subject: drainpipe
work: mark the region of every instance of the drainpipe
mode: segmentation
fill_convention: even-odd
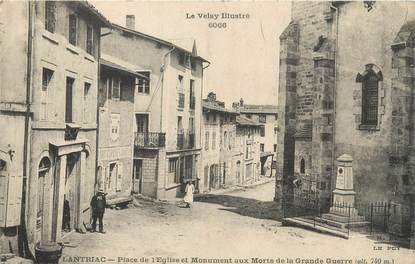
[[[201,103],[200,108],[201,114],[199,115],[200,117],[200,124],[199,128],[200,140],[199,139],[200,144],[200,148],[203,148],[202,143],[202,139],[203,135],[202,133],[203,115],[203,90],[204,88],[203,83],[204,77],[203,79],[204,71],[205,69],[209,67],[211,63],[208,61],[205,62],[209,63],[205,66],[203,67],[202,65],[202,73],[201,92]],[[200,161],[198,165],[201,166],[203,158],[203,151],[200,151]],[[199,173],[199,177],[202,177],[202,173]],[[198,186],[199,188],[199,192],[200,190],[200,186]],[[203,168],[202,166],[202,170],[203,172]],[[201,172],[200,170],[199,172]]]
[[[175,46],[171,46],[173,47],[164,55],[163,59],[163,63],[161,67],[161,74],[162,72],[161,79],[161,97],[160,116],[160,131],[162,134],[163,130],[163,121],[162,123],[163,117],[163,103],[164,85],[164,78],[166,67],[166,62],[167,56],[173,52],[174,49],[175,51]]]
[[[332,122],[333,130],[333,135],[332,156],[332,176],[334,176],[336,171],[335,164],[336,159],[335,152],[335,133],[336,111],[336,104],[337,78],[338,64],[337,60],[338,44],[338,26],[339,12],[338,8],[333,5],[333,2],[330,3],[330,8],[334,10],[335,10],[336,14],[335,29],[335,41],[334,62],[334,75],[333,96],[333,118]],[[333,197],[332,192],[330,192],[330,193],[331,198],[331,202]],[[333,183],[333,178],[331,178],[331,183]]]
[[[24,126],[23,160],[23,177],[21,199],[21,206],[20,225],[18,228],[18,246],[20,255],[26,258],[34,259],[33,255],[30,251],[28,242],[26,222],[26,197],[28,175],[28,163],[29,145],[31,109],[30,108],[31,91],[32,77],[32,66],[33,60],[32,56],[33,44],[33,12],[32,8],[33,4],[31,1],[27,2],[28,12],[27,52],[26,82],[26,106]]]

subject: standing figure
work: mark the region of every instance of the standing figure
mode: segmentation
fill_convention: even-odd
[[[102,233],[106,233],[103,229],[103,218],[105,211],[106,203],[106,199],[105,195],[106,195],[102,189],[99,189],[99,190],[93,197],[91,201],[92,215],[93,219],[91,232],[96,232],[96,223],[98,218],[99,224],[99,232]]]
[[[193,202],[193,196],[195,189],[195,188],[192,181],[188,179],[185,191],[184,202],[186,203],[186,207],[189,208]]]
[[[64,195],[64,200],[63,213],[62,226],[62,230],[68,232],[71,230],[70,225],[70,207],[69,202],[66,198],[66,195]]]

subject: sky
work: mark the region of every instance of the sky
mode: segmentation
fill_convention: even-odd
[[[90,2],[112,22],[120,25],[125,26],[125,16],[131,14],[135,15],[136,30],[151,35],[168,40],[196,40],[198,55],[211,62],[210,66],[204,71],[204,97],[211,91],[216,92],[218,100],[225,101],[227,107],[231,107],[232,102],[238,101],[242,97],[247,104],[277,104],[279,48],[279,36],[290,21],[291,11],[291,2],[263,1],[240,2],[218,1],[172,1],[168,2],[154,1],[92,1]],[[245,15],[245,18],[236,19],[213,19],[211,15],[224,13]],[[226,28],[217,28],[209,27],[209,23],[226,24]],[[199,15],[206,15],[210,18],[200,18]],[[190,18],[193,13],[194,19]]]

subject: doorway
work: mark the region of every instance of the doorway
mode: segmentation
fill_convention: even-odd
[[[77,228],[78,224],[78,217],[80,198],[79,190],[80,178],[79,167],[80,153],[71,153],[67,155],[66,173],[65,178],[65,188],[63,204],[62,205],[64,209],[63,216],[63,221],[68,221],[70,227],[65,230],[69,231],[72,229]],[[65,220],[65,214],[70,216]]]
[[[141,194],[142,190],[142,170],[143,160],[135,159],[133,161],[133,173],[132,178],[133,182],[133,186],[132,190],[134,194],[135,193]]]
[[[149,130],[149,118],[148,114],[136,114],[136,131],[140,133],[147,133]]]

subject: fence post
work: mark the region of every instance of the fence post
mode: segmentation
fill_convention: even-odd
[[[372,236],[373,228],[373,203],[371,203],[371,207],[370,220],[370,233]]]
[[[348,207],[348,220],[347,229],[348,239],[350,235],[350,220],[351,214],[350,210],[351,212],[350,208],[351,210],[350,204]]]

